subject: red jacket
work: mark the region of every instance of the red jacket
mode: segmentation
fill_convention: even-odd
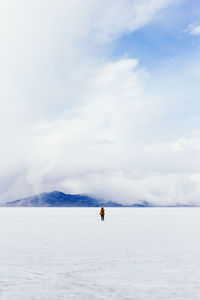
[[[100,215],[103,216],[105,215],[105,210],[103,209],[100,210]]]

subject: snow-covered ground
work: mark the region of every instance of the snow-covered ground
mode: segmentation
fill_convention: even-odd
[[[105,222],[100,222],[99,210],[95,208],[0,208],[0,300],[55,300],[59,299],[76,300],[119,299],[144,300],[195,300],[200,299],[200,208],[107,208]]]

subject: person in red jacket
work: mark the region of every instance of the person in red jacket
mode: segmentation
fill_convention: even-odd
[[[104,221],[105,211],[106,210],[102,207],[100,211],[101,220]]]

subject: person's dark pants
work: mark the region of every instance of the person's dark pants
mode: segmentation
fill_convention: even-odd
[[[101,215],[101,221],[104,221],[104,215]]]

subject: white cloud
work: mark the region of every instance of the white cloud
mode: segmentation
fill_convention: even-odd
[[[97,21],[95,27],[94,27],[97,35],[97,39],[104,42],[124,33],[129,33],[134,31],[144,26],[156,18],[159,10],[169,6],[169,4],[177,2],[174,0],[148,0],[150,1],[138,0],[135,1],[131,0],[126,0],[122,1],[120,0],[116,0],[114,3],[113,0],[107,0],[103,1],[104,5],[104,10],[99,14],[100,18]]]
[[[120,59],[116,61],[108,61],[105,49],[113,39],[138,29],[152,21],[158,16],[159,11],[174,1],[149,0],[85,1],[40,0],[32,2],[7,0],[1,3],[0,18],[2,24],[0,34],[3,45],[0,50],[1,56],[0,129],[1,141],[0,154],[1,200],[13,199],[39,192],[60,189],[66,192],[87,193],[107,199],[130,202],[143,199],[158,203],[185,202],[189,199],[196,199],[199,194],[198,183],[199,137],[188,137],[183,134],[172,139],[170,134],[163,137],[165,110],[173,98],[183,99],[181,94],[177,95],[177,85],[181,89],[185,84],[180,83],[181,71],[173,81],[176,86],[174,90],[167,89],[168,76],[159,73],[161,79],[153,78],[145,69],[141,70],[137,59]],[[188,199],[191,190],[195,191]],[[189,74],[195,74],[190,70]]]

